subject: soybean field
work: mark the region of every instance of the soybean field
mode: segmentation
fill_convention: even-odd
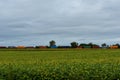
[[[7,50],[0,50],[0,80],[120,80],[120,49],[70,49],[64,50],[66,49],[61,50],[57,49],[59,50],[9,50],[5,49]]]

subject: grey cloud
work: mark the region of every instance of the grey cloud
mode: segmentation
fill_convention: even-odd
[[[70,41],[87,42],[95,42],[100,44],[100,43],[104,42],[111,43],[111,41],[119,41],[119,27],[120,25],[119,20],[120,8],[119,10],[120,4],[119,6],[120,1],[118,0],[67,0],[19,0],[4,0],[0,1],[0,41],[0,45],[18,45],[22,44],[27,45],[35,45],[39,44],[46,45],[49,43],[49,40],[56,40],[58,45],[63,44],[69,45]]]

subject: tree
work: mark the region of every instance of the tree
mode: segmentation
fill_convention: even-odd
[[[70,43],[72,48],[77,48],[78,47],[78,43],[76,42],[72,42]]]
[[[89,46],[93,46],[93,43],[89,42],[91,43],[88,43]]]
[[[50,46],[50,47],[55,45],[57,43],[53,40],[52,40],[49,42]]]
[[[106,43],[104,43],[100,45],[103,47],[107,47]]]

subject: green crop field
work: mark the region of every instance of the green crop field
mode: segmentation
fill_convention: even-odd
[[[120,49],[70,49],[64,50],[66,49],[58,50],[34,50],[10,50],[4,49],[6,50],[0,50],[0,80],[120,80]]]

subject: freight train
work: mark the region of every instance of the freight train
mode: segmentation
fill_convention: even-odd
[[[39,49],[40,48],[42,49],[45,48],[43,49],[48,48],[73,48],[70,46],[51,46],[53,47],[47,46],[0,46],[0,49],[16,49],[14,48],[19,49],[37,49],[35,48]],[[75,48],[81,48],[79,49],[86,48],[84,49],[93,48],[105,48],[108,49],[106,48],[111,49],[116,49],[120,48],[119,46],[115,45],[114,45],[107,47],[101,47],[98,45],[92,46],[88,45],[86,46],[78,46]]]

